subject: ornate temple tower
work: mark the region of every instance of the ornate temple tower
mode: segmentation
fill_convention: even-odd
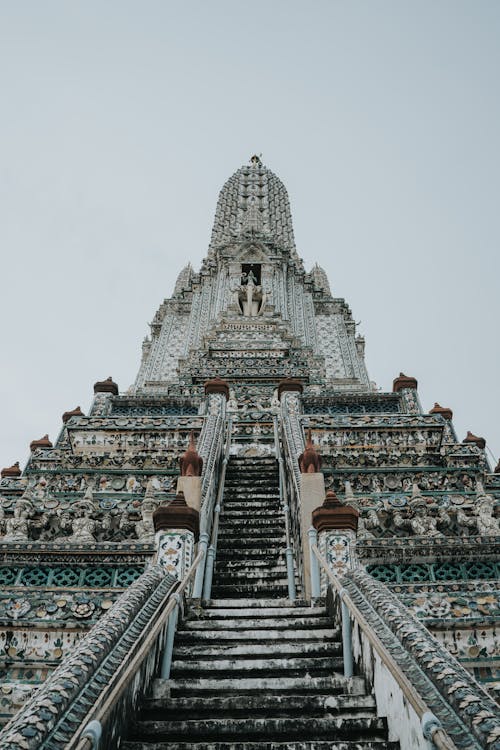
[[[458,441],[449,408],[438,406],[423,414],[415,378],[400,373],[389,392],[373,390],[364,361],[364,345],[345,300],[332,297],[326,273],[317,265],[307,273],[296,250],[287,191],[280,180],[255,156],[226,182],[220,193],[208,253],[198,273],[188,264],[152,319],[134,386],[123,394],[111,378],[94,383],[94,399],[87,416],[78,407],[63,414],[60,434],[54,444],[46,437],[32,441],[30,459],[22,471],[17,463],[1,471],[0,714],[0,747],[10,750],[49,748],[157,748],[235,748],[270,748],[277,741],[289,748],[499,748],[500,726],[494,700],[499,687],[499,520],[500,476],[487,464],[484,439],[471,434]]]

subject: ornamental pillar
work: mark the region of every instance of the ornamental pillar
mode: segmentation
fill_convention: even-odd
[[[333,491],[329,490],[324,498],[323,504],[312,511],[312,525],[318,536],[318,549],[327,562],[329,568],[335,576],[342,577],[353,565],[353,547],[356,537],[359,513],[354,507],[342,503]],[[321,596],[326,596],[328,581],[326,573],[321,566],[320,573],[320,586]]]
[[[161,565],[164,571],[178,580],[182,580],[192,564],[194,556],[194,548],[199,536],[199,514],[197,510],[188,506],[182,492],[179,492],[171,503],[167,506],[161,506],[156,509],[153,515],[157,553],[156,561]]]
[[[406,413],[411,414],[422,414],[422,409],[419,400],[417,391],[418,381],[413,377],[407,376],[403,373],[401,373],[393,382],[393,392],[400,393]]]

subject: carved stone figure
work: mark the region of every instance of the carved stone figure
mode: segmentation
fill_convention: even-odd
[[[4,542],[20,542],[28,540],[30,526],[29,517],[33,510],[33,505],[31,497],[31,492],[27,489],[17,501],[14,510],[14,516],[7,519],[5,523],[6,529],[6,533],[3,539]]]
[[[91,516],[95,509],[93,494],[90,488],[86,492],[83,499],[74,505],[75,515],[71,522],[72,534],[68,537],[66,541],[80,544],[95,543],[96,539],[95,533],[97,526],[97,522]]]
[[[383,527],[380,519],[375,509],[371,508],[366,511],[363,516],[361,506],[358,500],[354,495],[350,481],[345,481],[345,503],[355,508],[359,513],[357,532],[356,536],[359,541],[367,539],[372,539],[376,537],[371,530],[379,529],[381,531]]]
[[[393,520],[396,528],[406,528],[417,536],[440,537],[444,535],[437,529],[438,519],[429,513],[429,508],[425,499],[421,494],[418,485],[413,483],[412,498],[409,505],[411,514],[410,518],[404,518],[399,511],[394,514]]]
[[[468,516],[463,508],[459,506],[454,511],[455,521],[457,528],[458,533],[463,536],[467,536],[471,530],[476,528],[476,518]]]
[[[227,411],[233,414],[237,414],[238,412],[238,403],[233,389],[231,389],[230,392],[230,396],[227,402],[227,406],[226,407]]]
[[[155,535],[155,531],[153,519],[153,515],[159,504],[157,500],[154,486],[152,480],[149,480],[141,508],[141,520],[135,524],[135,532],[138,539],[141,543],[154,543]]]
[[[490,495],[485,493],[482,483],[478,479],[476,492],[477,498],[474,513],[476,517],[476,522],[478,533],[483,536],[495,536],[500,535],[500,519],[494,517],[494,498]]]
[[[256,284],[257,279],[251,270],[247,274],[243,274],[242,279],[243,283],[240,288],[239,302],[241,303],[243,315],[247,317],[255,317],[259,315],[263,306],[262,286]]]

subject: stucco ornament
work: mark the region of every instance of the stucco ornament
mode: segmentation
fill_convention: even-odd
[[[28,540],[30,524],[29,517],[33,510],[31,491],[28,488],[16,502],[14,509],[14,516],[5,521],[6,533],[3,539],[4,542],[20,542]]]
[[[417,484],[413,482],[412,494],[412,498],[409,504],[411,513],[410,518],[403,518],[400,512],[394,514],[394,523],[397,528],[406,528],[413,534],[419,536],[441,537],[443,535],[437,528],[438,519],[430,515],[426,500],[421,494],[420,490]]]
[[[155,531],[153,519],[153,514],[159,504],[156,497],[156,493],[153,480],[149,480],[143,502],[141,508],[141,520],[135,524],[135,532],[138,539],[141,543],[154,543],[155,535]]]
[[[478,480],[477,485],[476,494],[477,498],[474,513],[476,517],[476,522],[478,533],[483,536],[493,536],[500,535],[500,519],[494,517],[494,500],[492,496],[485,493],[482,483]]]
[[[97,522],[90,517],[95,510],[95,505],[92,491],[89,487],[86,491],[83,499],[75,504],[75,516],[71,522],[72,533],[67,539],[68,542],[82,543],[84,544],[97,542],[95,534],[97,526]]]

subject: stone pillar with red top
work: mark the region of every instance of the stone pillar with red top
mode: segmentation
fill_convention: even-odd
[[[414,377],[408,376],[401,372],[398,377],[393,380],[393,392],[400,393],[405,413],[412,414],[422,414],[422,408],[419,400],[417,391],[418,383]]]
[[[199,513],[196,509],[189,507],[182,492],[178,492],[173,501],[168,506],[160,506],[153,512],[153,518],[157,551],[157,561],[166,572],[178,580],[182,580],[192,564],[195,546],[199,537]]]
[[[312,525],[317,534],[318,540],[317,546],[333,574],[340,577],[353,567],[353,550],[358,525],[359,511],[352,506],[342,503],[333,490],[329,490],[326,494],[322,505],[312,511]],[[325,571],[321,567],[320,576],[321,595],[325,597],[328,583]]]
[[[453,426],[452,420],[453,416],[453,411],[448,407],[444,407],[435,401],[434,407],[428,411],[430,415],[438,415],[442,417],[445,423],[444,432],[444,443],[457,443],[457,438]]]
[[[90,416],[105,416],[109,414],[111,410],[112,397],[117,396],[119,392],[118,385],[113,380],[110,375],[106,380],[98,381],[94,384],[94,399],[90,411]]]
[[[198,511],[200,510],[201,500],[201,480],[203,465],[203,460],[197,450],[195,432],[191,431],[187,450],[179,459],[180,475],[177,481],[177,493],[182,492],[188,506]]]

